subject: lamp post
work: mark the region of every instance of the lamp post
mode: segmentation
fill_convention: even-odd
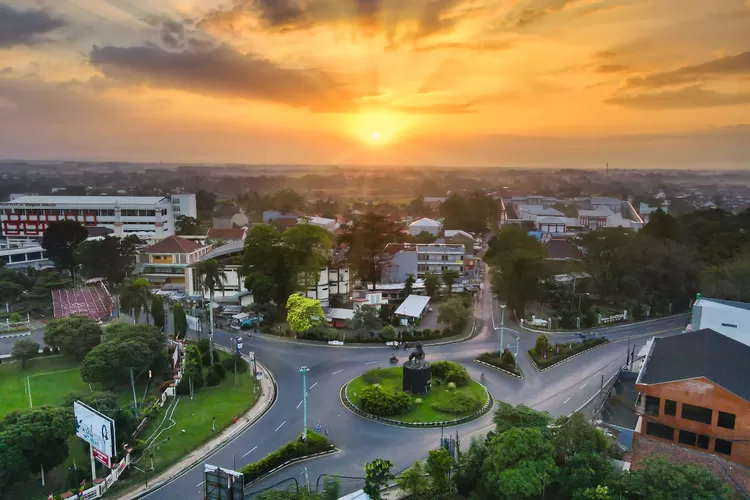
[[[501,312],[501,347],[500,351],[501,355],[504,350],[504,313],[506,306],[506,304],[500,304]]]
[[[298,370],[302,373],[303,389],[303,434],[302,432],[303,441],[305,441],[307,436],[307,394],[306,375],[309,371],[309,367],[303,366]]]

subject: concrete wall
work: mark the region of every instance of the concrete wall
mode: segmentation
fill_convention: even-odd
[[[381,282],[385,284],[390,283],[404,283],[409,273],[413,274],[416,280],[418,267],[417,264],[417,251],[411,252],[400,252],[395,254],[387,266],[384,267],[381,278]]]
[[[646,434],[648,421],[657,422],[675,428],[673,444],[695,450],[714,453],[715,438],[733,441],[731,456],[718,453],[716,455],[750,467],[750,403],[703,377],[693,379],[661,384],[636,384],[636,390],[642,394],[645,401],[645,394],[660,398],[660,402],[658,416],[643,415],[642,433]],[[683,403],[713,409],[711,425],[681,418]],[[708,450],[681,444],[678,442],[679,430],[685,430],[710,437]],[[735,414],[735,427],[733,431],[717,425],[719,411]],[[677,401],[676,415],[672,416],[664,414],[665,400]],[[648,438],[659,439],[649,434]]]
[[[750,310],[743,309],[709,302],[698,302],[693,309],[692,327],[693,331],[705,328],[709,328],[746,345],[750,345]]]

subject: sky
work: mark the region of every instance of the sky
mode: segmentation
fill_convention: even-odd
[[[750,168],[750,0],[49,0],[0,0],[0,158],[283,164],[345,164],[580,166],[687,168]]]

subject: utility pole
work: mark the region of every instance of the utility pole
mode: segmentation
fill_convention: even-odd
[[[214,363],[213,342],[214,330],[214,323],[213,306],[212,308],[213,303],[214,293],[212,288],[210,291],[209,313],[210,321],[209,346],[210,358],[211,365],[215,364]]]
[[[300,367],[300,373],[302,373],[303,389],[303,431],[302,435],[303,437],[303,441],[306,440],[307,434],[307,394],[306,375],[310,370],[305,366]]]
[[[131,386],[133,395],[134,405],[134,411],[137,418],[138,413],[137,400],[137,398],[134,383],[133,369],[131,366],[130,370]]]
[[[504,351],[505,347],[504,346],[504,313],[506,306],[506,304],[500,304],[501,312],[501,347],[500,352],[501,356]]]

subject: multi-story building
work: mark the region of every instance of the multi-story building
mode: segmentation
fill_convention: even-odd
[[[157,239],[161,239],[175,234],[175,205],[180,204],[180,214],[194,213],[189,200],[194,199],[194,195],[175,195],[174,197],[84,196],[23,196],[10,202],[0,203],[0,231],[5,238],[41,237],[49,223],[62,220],[73,220],[90,227],[94,226],[105,227],[113,230],[116,236],[136,234]],[[183,206],[188,208],[183,212]]]
[[[465,249],[463,245],[434,243],[426,244],[391,243],[386,246],[384,251],[393,255],[392,259],[385,263],[382,270],[381,279],[382,283],[404,283],[409,273],[416,278],[423,278],[428,273],[440,274],[448,269],[457,271],[460,275],[464,274]]]
[[[185,271],[188,266],[197,262],[211,250],[211,246],[204,246],[194,241],[176,236],[170,236],[140,251],[136,257],[136,273],[145,278],[155,287],[160,287],[164,285],[170,285],[185,286]]]
[[[629,201],[614,198],[594,196],[590,197],[578,197],[570,199],[561,199],[536,195],[515,196],[506,200],[501,207],[501,223],[519,223],[525,221],[532,221],[542,233],[560,234],[588,230],[593,230],[605,227],[619,227],[637,230],[643,227],[643,221]],[[505,211],[505,207],[512,207],[517,219],[508,219]],[[565,213],[558,208],[565,207]]]
[[[32,245],[30,246],[24,246],[0,249],[0,262],[7,268],[20,268],[33,267],[38,269],[54,265],[47,257],[47,253],[45,249],[38,245]]]
[[[710,329],[703,329],[674,336],[654,339],[649,348],[635,384],[639,394],[635,409],[639,416],[634,439],[655,439],[665,440],[676,445],[715,454],[746,466],[750,465],[750,367],[750,347]]]
[[[181,216],[185,216],[195,218],[197,218],[197,209],[196,194],[173,194],[168,196],[172,202],[175,220],[176,219]]]
[[[691,327],[694,330],[709,328],[746,345],[750,345],[750,303],[747,303],[701,297],[693,304]]]

